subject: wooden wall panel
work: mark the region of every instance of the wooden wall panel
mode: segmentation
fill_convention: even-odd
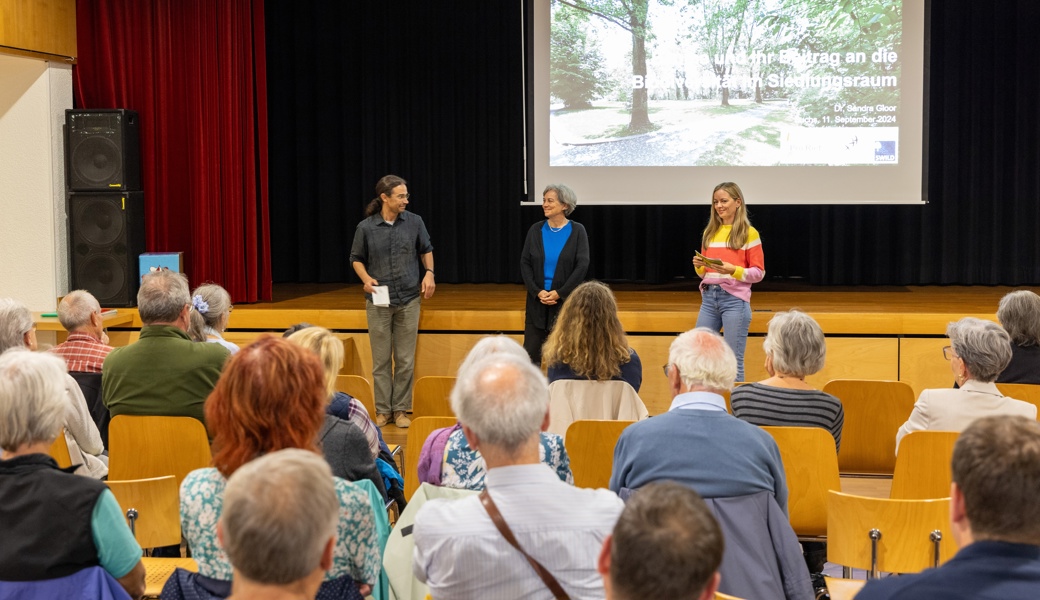
[[[73,58],[77,57],[76,18],[76,0],[3,0],[0,4],[0,52],[7,52],[15,54],[38,53]]]
[[[949,344],[949,339],[945,337],[938,338],[904,338],[900,340],[900,353],[899,357],[900,379],[910,384],[917,397],[923,389],[937,388],[951,388],[955,382],[949,362],[944,359],[941,348]]]

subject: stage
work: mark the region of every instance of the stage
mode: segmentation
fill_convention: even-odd
[[[1001,297],[1016,287],[818,287],[799,284],[766,282],[755,286],[751,302],[753,314],[745,362],[748,381],[766,378],[761,340],[772,313],[795,307],[816,317],[828,338],[828,355],[825,369],[808,380],[818,386],[837,378],[893,379],[907,381],[918,392],[924,388],[952,386],[953,378],[942,354],[947,323],[967,315],[992,320]],[[415,375],[452,375],[470,347],[482,336],[501,333],[522,340],[525,294],[521,284],[440,284],[433,298],[423,303]],[[335,330],[345,341],[348,355],[342,372],[370,377],[371,361],[361,284],[276,284],[272,302],[235,306],[225,338],[242,345],[266,333],[280,333],[293,324],[305,321]],[[618,301],[621,320],[644,365],[644,379],[640,395],[653,415],[666,411],[671,398],[661,368],[667,361],[668,347],[675,334],[695,326],[699,295],[693,281],[660,286],[612,283]],[[112,342],[118,345],[135,341],[140,322],[134,309],[119,309],[134,314],[132,324],[111,330]]]

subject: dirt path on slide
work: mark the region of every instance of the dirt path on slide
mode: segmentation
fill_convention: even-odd
[[[755,106],[739,113],[731,115],[708,115],[683,121],[681,125],[672,125],[647,135],[588,145],[572,146],[552,142],[550,149],[550,163],[555,166],[692,166],[697,164],[701,155],[716,148],[719,144],[737,135],[742,131],[760,124],[772,113],[787,110],[786,103],[770,103]]]

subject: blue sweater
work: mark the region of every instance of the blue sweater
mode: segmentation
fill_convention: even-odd
[[[690,487],[706,498],[736,497],[766,491],[772,491],[779,506],[787,515],[787,489],[783,466],[777,445],[770,435],[758,427],[738,419],[723,411],[691,409],[676,409],[634,424],[624,430],[615,448],[613,469],[609,488],[617,493],[622,488],[637,489],[655,481],[670,480]]]

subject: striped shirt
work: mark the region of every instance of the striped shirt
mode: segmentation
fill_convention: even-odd
[[[734,416],[750,423],[761,426],[818,427],[828,430],[835,439],[836,450],[840,448],[844,414],[841,402],[837,397],[818,390],[803,390],[782,388],[764,385],[759,382],[736,387],[731,394],[731,404]]]
[[[741,248],[734,250],[728,246],[732,225],[722,225],[706,248],[701,249],[702,254],[710,258],[717,258],[734,265],[736,269],[733,274],[724,274],[705,268],[696,268],[697,273],[703,280],[701,286],[714,284],[721,285],[723,289],[735,297],[748,302],[751,296],[751,284],[761,281],[765,274],[763,249],[758,231],[753,227],[749,227],[747,242]]]
[[[52,352],[62,357],[66,362],[68,372],[78,372],[101,373],[103,363],[108,354],[112,351],[112,347],[102,343],[92,335],[84,333],[70,333],[66,341],[52,348]]]

